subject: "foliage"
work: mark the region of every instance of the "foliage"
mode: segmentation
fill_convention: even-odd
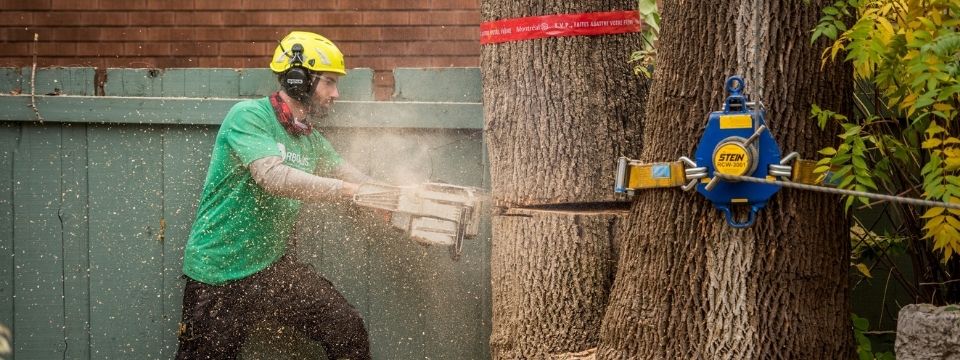
[[[652,75],[651,70],[655,63],[656,50],[655,46],[658,36],[660,28],[660,16],[657,7],[656,0],[638,0],[638,11],[644,26],[642,33],[643,42],[643,48],[632,53],[629,62],[638,64],[634,67],[635,74],[642,75],[648,78]]]
[[[842,60],[851,63],[861,93],[875,91],[875,100],[856,98],[862,116],[851,118],[814,106],[811,113],[823,128],[831,122],[840,125],[840,146],[823,149],[819,172],[830,174],[842,188],[864,191],[880,191],[947,202],[960,203],[960,85],[960,0],[841,0],[823,9],[823,16],[813,32],[812,41],[825,37],[833,41],[822,53],[823,64],[835,60],[844,53]],[[925,210],[909,209],[910,215],[923,223],[917,238],[930,239],[943,264],[960,251],[960,210],[938,207]],[[846,199],[847,209],[856,202],[869,205],[867,198],[851,198]]]
[[[894,360],[895,356],[891,352],[874,353],[872,349],[872,344],[866,333],[869,329],[869,323],[867,319],[860,317],[851,312],[854,334],[857,346],[856,350],[857,350],[858,359],[863,360]]]

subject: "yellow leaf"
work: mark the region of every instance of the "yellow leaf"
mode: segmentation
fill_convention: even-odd
[[[949,105],[951,104],[942,103],[939,102],[932,105],[935,110],[938,111],[944,112],[948,112],[953,110],[953,106]]]
[[[957,220],[955,217],[951,216],[945,216],[946,221],[948,225],[951,228],[945,229],[945,232],[951,233],[947,235],[953,238],[956,233],[956,229],[960,228],[960,220]]]
[[[869,269],[866,265],[862,263],[859,263],[855,265],[856,269],[867,278],[872,278],[872,276]]]
[[[839,51],[844,49],[844,46],[842,42],[838,40],[834,44],[830,50],[831,53],[830,58],[831,60],[835,60],[836,56]]]
[[[950,156],[944,160],[945,164],[945,170],[948,171],[953,171],[959,169],[960,169],[960,158],[959,158],[955,156]]]
[[[906,109],[912,107],[914,103],[915,104],[918,97],[919,96],[915,93],[911,93],[906,96],[899,102],[898,106],[901,110]],[[891,97],[891,101],[895,101],[895,99]],[[932,123],[931,126],[933,125]]]
[[[939,227],[944,221],[944,216],[940,215],[942,216],[935,216],[927,220],[926,223],[923,228],[931,232],[931,233]],[[933,234],[928,234],[928,237],[932,235]]]
[[[939,11],[931,11],[927,13],[931,18],[932,22],[939,27],[942,23],[942,19],[941,15]]]
[[[960,241],[960,231],[959,233],[956,227],[943,226],[941,230],[945,237],[949,240],[956,241]],[[948,219],[952,218],[953,217],[948,217]],[[955,223],[957,220],[954,219]]]
[[[926,134],[930,136],[940,133],[945,131],[945,129],[941,127],[935,122],[931,122],[927,129],[925,131]],[[915,94],[912,94],[907,97],[908,98],[912,96],[915,102],[916,96]]]
[[[892,38],[894,33],[894,29],[892,25],[889,20],[884,17],[879,17],[876,19],[879,26],[877,26],[879,38],[882,40],[884,44],[889,43],[890,39]]]
[[[878,12],[880,16],[885,16],[889,13],[893,6],[893,3],[889,2],[885,4],[884,4]]]
[[[942,214],[946,208],[942,207],[932,207],[924,213],[924,214],[920,217],[925,219],[934,217]]]
[[[942,142],[940,139],[936,138],[932,138],[928,139],[922,143],[922,148],[926,149],[930,149],[938,147]]]
[[[944,236],[939,232],[935,233],[932,233],[934,241],[934,249],[937,250],[941,249],[947,245],[947,238]]]

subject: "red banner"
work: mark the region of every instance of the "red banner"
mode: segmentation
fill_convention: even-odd
[[[642,23],[636,10],[554,15],[507,19],[483,23],[479,26],[481,31],[480,44],[486,44],[533,39],[548,37],[573,36],[615,34],[641,31]]]

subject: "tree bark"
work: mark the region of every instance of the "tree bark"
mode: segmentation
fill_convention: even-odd
[[[500,216],[493,219],[494,241],[491,254],[491,272],[493,311],[493,331],[491,335],[491,354],[493,359],[542,359],[595,347],[599,338],[599,327],[607,301],[615,262],[612,240],[617,223],[618,215],[596,215],[548,214],[519,211],[519,216]]]
[[[628,61],[630,53],[641,48],[640,33],[618,35],[561,37],[482,45],[481,56],[486,141],[490,158],[492,191],[501,215],[494,218],[491,269],[493,288],[493,331],[490,343],[494,359],[541,359],[590,349],[597,345],[599,326],[608,296],[616,257],[613,239],[619,215],[605,210],[604,205],[617,199],[612,192],[616,157],[639,153],[639,135],[646,82],[634,75]],[[636,9],[635,1],[564,2],[485,0],[481,2],[482,21],[548,15]],[[557,212],[532,211],[528,208],[546,206]]]
[[[838,196],[782,188],[758,215],[754,227],[739,230],[729,227],[720,212],[699,194],[672,189],[640,192],[626,218],[617,273],[603,322],[598,359],[773,359],[837,359],[853,357],[848,295],[849,227]],[[816,159],[818,149],[834,142],[831,132],[822,132],[808,116],[812,103],[835,109],[849,109],[850,70],[830,62],[821,71],[820,52],[825,40],[811,46],[810,33],[828,0],[813,0],[809,6],[795,0],[733,1],[672,1],[661,7],[663,21],[658,47],[659,55],[646,110],[641,161],[668,161],[693,154],[710,111],[716,111],[725,97],[722,83],[727,76],[741,74],[746,80],[746,93],[767,105],[766,121],[784,154],[797,150],[804,159]]]

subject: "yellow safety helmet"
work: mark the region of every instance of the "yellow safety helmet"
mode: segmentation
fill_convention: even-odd
[[[271,70],[276,73],[283,73],[295,66],[300,66],[314,72],[331,72],[343,75],[346,74],[343,54],[332,41],[316,33],[301,31],[293,31],[282,39],[275,51],[270,66]],[[294,51],[295,47],[302,51]]]

